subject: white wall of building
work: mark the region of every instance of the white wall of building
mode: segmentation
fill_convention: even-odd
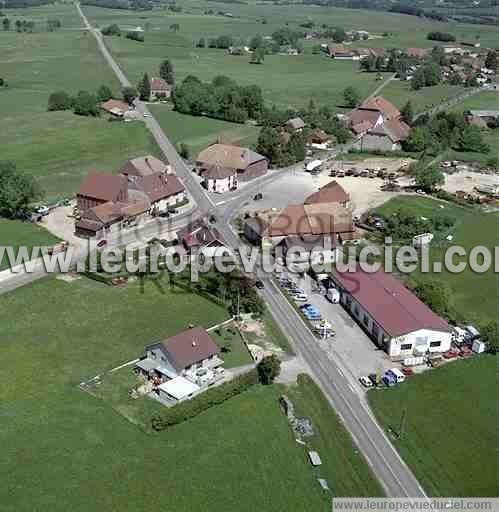
[[[230,191],[232,188],[237,187],[237,181],[234,175],[223,179],[213,179],[205,178],[204,183],[208,191],[218,193],[222,193]]]

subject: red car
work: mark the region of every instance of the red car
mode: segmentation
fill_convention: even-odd
[[[404,375],[408,377],[414,375],[414,372],[412,368],[408,367],[405,367],[401,370]]]
[[[472,350],[469,347],[465,346],[461,348],[460,355],[462,357],[471,357],[473,354]]]
[[[103,247],[107,245],[107,240],[102,240],[97,243],[97,247]]]
[[[451,349],[443,354],[443,357],[446,359],[453,359],[459,356],[459,351]]]

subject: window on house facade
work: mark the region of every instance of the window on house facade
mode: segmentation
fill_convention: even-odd
[[[372,332],[375,338],[377,339],[379,335],[379,329],[377,325],[373,323],[372,330]]]
[[[412,344],[410,343],[406,344],[402,344],[401,346],[401,350],[405,351],[406,350],[411,350],[412,348]]]
[[[430,342],[430,347],[439,347],[441,345],[441,341],[432,341],[434,342]]]

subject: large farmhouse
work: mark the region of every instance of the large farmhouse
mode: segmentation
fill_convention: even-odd
[[[79,217],[75,225],[75,231],[77,235],[87,237],[101,237],[112,231],[117,231],[124,227],[144,221],[148,215],[157,215],[186,201],[185,187],[175,175],[169,173],[172,167],[149,155],[127,161],[121,169],[120,175],[90,173],[82,184],[77,195],[77,204],[79,212]]]
[[[208,147],[199,153],[196,164],[198,171],[201,175],[206,171],[217,165],[229,169],[233,169],[236,171],[238,180],[242,181],[257,177],[266,173],[268,168],[268,160],[263,156],[247,148],[236,146],[216,143]]]
[[[381,270],[373,273],[364,272],[358,266],[354,272],[345,272],[333,271],[332,280],[341,293],[341,303],[375,342],[379,346],[387,352],[390,357],[398,359],[435,352],[446,352],[451,347],[451,329],[447,322],[436,314],[407,289],[392,275]]]
[[[391,151],[400,150],[402,142],[409,136],[410,128],[401,118],[401,113],[395,106],[381,96],[377,96],[365,102],[358,108],[351,113],[348,119],[349,127],[356,138],[354,148],[362,150],[374,150]]]

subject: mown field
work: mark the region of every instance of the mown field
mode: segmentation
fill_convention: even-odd
[[[8,246],[13,247],[16,253],[19,247],[27,247],[29,252],[35,246],[50,246],[58,242],[58,239],[42,227],[34,224],[17,221],[13,221],[4,219],[0,219],[0,246]],[[0,261],[0,271],[9,267],[6,254]]]
[[[483,91],[461,102],[452,109],[453,110],[459,112],[463,112],[469,110],[499,110],[499,93],[496,91]]]
[[[442,273],[421,273],[418,268],[411,276],[418,280],[435,280],[447,283],[452,288],[452,298],[456,309],[467,321],[485,323],[496,317],[499,304],[498,288],[499,282],[492,268],[483,273],[475,273],[468,264],[466,268],[462,273],[453,273],[445,270],[444,257],[446,249],[451,246],[458,246],[463,247],[468,255],[474,246],[484,246],[488,248],[493,256],[494,246],[499,244],[499,213],[484,213],[479,210],[441,202],[429,198],[413,197],[397,197],[390,200],[376,211],[388,217],[401,208],[415,216],[423,216],[430,217],[438,211],[441,215],[449,216],[457,220],[451,230],[453,238],[452,242],[437,242],[430,245],[430,269],[435,261],[442,262]],[[443,210],[438,207],[444,205]],[[477,300],[480,296],[484,300]]]
[[[259,128],[252,126],[239,124],[203,117],[195,117],[178,113],[163,105],[151,105],[150,109],[153,114],[167,136],[175,144],[185,143],[189,149],[191,158],[195,158],[199,152],[206,147],[220,140],[245,147],[250,147],[255,145],[258,138]]]
[[[497,496],[497,460],[496,456],[497,434],[497,406],[496,395],[497,361],[494,355],[482,355],[469,360],[457,361],[440,368],[412,377],[406,383],[384,392],[374,390],[368,393],[368,399],[378,419],[384,426],[401,455],[413,471],[429,496],[445,496],[480,497]],[[402,416],[405,412],[406,416],[402,438],[398,437],[401,431]]]
[[[190,293],[166,291],[164,295],[150,282],[142,292],[138,283],[115,289],[83,278],[70,283],[48,278],[0,297],[0,322],[3,332],[0,356],[2,360],[0,400],[0,442],[3,448],[3,478],[0,495],[3,511],[31,511],[37,509],[86,511],[91,510],[129,510],[174,509],[180,511],[239,511],[312,510],[329,510],[329,498],[323,495],[302,447],[296,443],[287,422],[278,405],[279,387],[258,387],[162,434],[148,435],[115,411],[109,404],[79,390],[78,383],[141,354],[146,344],[178,332],[192,323],[208,326],[226,319],[227,313],[222,308]],[[345,438],[344,455],[357,457],[351,464],[337,469],[338,479],[351,482],[343,487],[331,476],[332,487],[358,496],[378,490],[374,482],[360,479],[350,471],[368,475],[352,448],[350,439]],[[338,454],[322,452],[322,456],[333,464]],[[334,433],[336,426],[331,424],[327,427]]]
[[[62,90],[74,95],[80,90],[94,91],[102,84],[109,85],[116,95],[120,94],[119,84],[97,50],[95,39],[80,29],[81,21],[74,6],[68,4],[28,9],[4,10],[5,14],[14,22],[18,13],[24,19],[36,20],[35,33],[30,34],[0,31],[0,73],[9,86],[0,90],[0,110],[2,114],[2,127],[0,131],[1,159],[13,160],[20,170],[33,174],[37,178],[49,201],[63,197],[72,197],[78,188],[83,176],[92,169],[108,172],[117,171],[122,162],[128,158],[143,154],[156,152],[156,147],[142,123],[109,123],[105,117],[94,119],[77,116],[69,112],[47,112],[47,101],[51,92]],[[60,19],[62,24],[60,31],[52,33],[44,32],[47,17]]]

